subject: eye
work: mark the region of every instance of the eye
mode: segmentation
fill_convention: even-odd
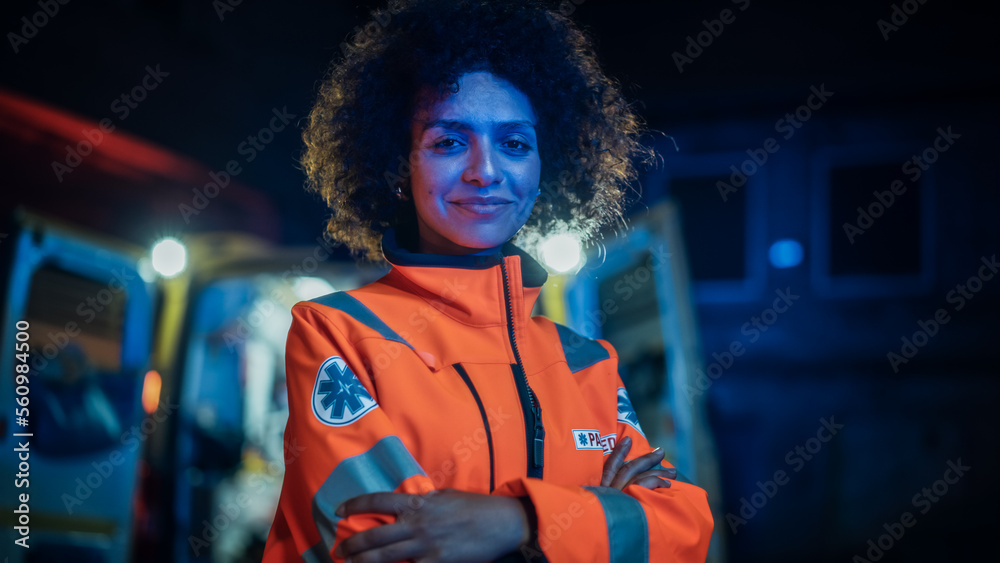
[[[460,146],[458,139],[452,138],[446,138],[432,144],[432,148],[439,149],[452,149]]]
[[[523,141],[516,139],[511,139],[504,142],[504,145],[508,148],[513,150],[517,152],[526,152],[531,151],[532,147]]]

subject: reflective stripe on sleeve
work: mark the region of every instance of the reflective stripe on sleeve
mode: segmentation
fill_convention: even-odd
[[[594,340],[583,336],[563,325],[554,322],[571,373],[575,373],[606,359],[610,358],[610,354],[601,344]]]
[[[614,488],[608,487],[584,487],[597,496],[604,511],[607,524],[610,559],[609,563],[649,562],[648,526],[645,513],[640,503],[632,497]]]
[[[360,301],[345,292],[341,291],[328,294],[311,300],[312,302],[340,310],[380,334],[385,339],[403,344],[414,350],[413,346],[404,339],[384,322],[372,311]]]
[[[302,559],[307,562],[329,560],[329,553],[335,542],[337,525],[341,519],[334,513],[341,503],[350,498],[366,493],[395,491],[407,478],[426,474],[397,436],[391,435],[381,439],[367,451],[343,460],[330,474],[312,499],[312,515],[322,538],[320,542],[302,554]]]

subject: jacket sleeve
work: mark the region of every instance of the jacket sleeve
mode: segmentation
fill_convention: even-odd
[[[536,510],[538,541],[535,547],[521,549],[529,561],[571,562],[579,561],[640,562],[657,561],[702,562],[706,560],[710,538],[714,524],[705,490],[681,480],[672,480],[669,488],[647,489],[638,485],[630,485],[622,491],[608,487],[600,487],[600,472],[592,483],[574,487],[558,485],[532,478],[517,478],[497,488],[496,494],[515,496],[528,494]],[[633,443],[627,459],[631,460],[652,450],[637,421],[620,378],[615,374],[618,387],[618,440],[629,435]],[[665,461],[663,465],[673,467]]]
[[[335,510],[345,500],[364,493],[381,492],[425,493],[433,489],[432,483],[396,432],[392,423],[379,406],[372,375],[365,367],[367,363],[338,326],[314,305],[299,304],[292,308],[293,318],[286,345],[286,369],[289,415],[284,436],[285,474],[278,506],[265,549],[263,561],[330,561],[336,543],[359,531],[394,521],[395,517],[379,515],[353,515],[345,519],[335,515]]]

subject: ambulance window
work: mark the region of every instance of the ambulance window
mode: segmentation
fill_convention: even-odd
[[[927,267],[921,263],[921,242],[927,239],[921,220],[921,182],[913,182],[901,175],[899,163],[891,163],[833,167],[829,173],[829,217],[828,222],[830,246],[829,272],[833,276],[883,276],[918,275]],[[899,188],[895,194],[889,188],[894,185]]]
[[[717,186],[731,182],[729,176],[705,176],[701,177],[676,177],[671,179],[668,189],[671,197],[676,201],[682,221],[681,228],[692,280],[696,282],[707,281],[744,280],[748,275],[743,241],[747,238],[747,189],[737,189],[727,193],[725,199],[721,198]]]
[[[31,404],[38,408],[32,409],[30,422],[35,441],[33,445],[43,454],[52,457],[71,456],[102,449],[118,443],[130,420],[135,403],[136,381],[121,374],[121,350],[126,296],[124,288],[112,278],[104,283],[76,275],[51,266],[43,266],[33,274],[25,317],[31,325]]]

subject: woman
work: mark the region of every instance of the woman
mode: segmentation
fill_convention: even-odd
[[[677,479],[643,435],[617,372],[617,355],[607,342],[587,339],[530,312],[547,275],[542,267],[510,240],[565,228],[585,237],[621,215],[622,190],[635,175],[630,158],[651,155],[637,143],[638,120],[599,68],[589,42],[571,22],[531,1],[416,0],[380,11],[324,82],[307,130],[304,163],[311,185],[333,210],[328,232],[361,256],[386,259],[393,267],[385,277],[357,290],[336,293],[294,306],[286,359],[290,415],[286,433],[286,475],[278,508],[264,560],[437,561],[546,560],[555,561],[692,561],[705,559],[712,523],[705,491]]]

